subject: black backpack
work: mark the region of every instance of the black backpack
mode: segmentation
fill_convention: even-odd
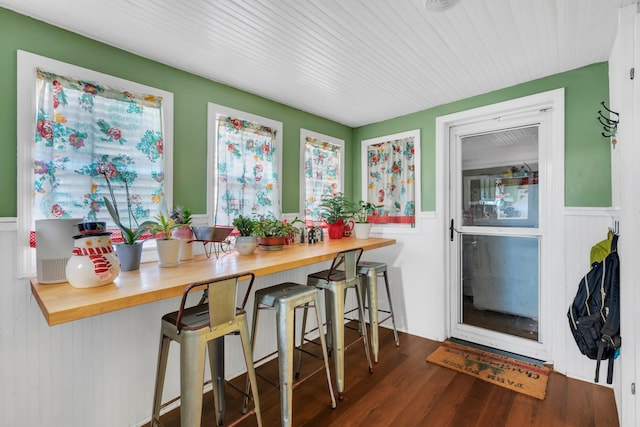
[[[609,359],[607,379],[608,384],[612,384],[614,355],[621,344],[620,329],[619,272],[619,259],[617,251],[618,234],[613,234],[611,241],[611,251],[602,261],[593,263],[591,269],[582,279],[573,302],[570,306],[567,314],[570,328],[576,342],[581,352],[589,358],[596,360],[595,382],[597,383],[599,378],[600,361]]]

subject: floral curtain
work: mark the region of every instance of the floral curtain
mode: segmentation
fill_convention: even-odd
[[[372,203],[384,206],[377,210],[378,215],[370,216],[368,221],[378,223],[415,223],[415,162],[414,149],[415,145],[414,136],[370,145],[367,149],[368,168],[367,175],[367,200]]]
[[[114,198],[123,206],[130,206],[131,220],[142,220],[156,215],[164,190],[162,118],[162,98],[151,95],[139,95],[94,83],[57,75],[38,69],[34,178],[34,220],[44,218],[83,218],[87,220],[105,220],[115,228],[104,204],[103,196],[110,197],[106,178],[110,178]],[[129,215],[121,208],[120,214],[124,223]]]
[[[218,116],[217,137],[217,179],[217,189],[216,224],[231,225],[233,220],[240,215],[249,217],[263,215],[277,218],[281,217],[280,200],[280,182],[275,129],[237,118]]]
[[[304,213],[305,221],[316,221],[321,219],[320,208],[321,199],[324,194],[334,194],[340,191],[340,146],[308,136],[305,138],[304,161],[304,180],[305,196]]]

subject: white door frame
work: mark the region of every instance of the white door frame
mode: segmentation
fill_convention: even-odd
[[[542,201],[548,208],[548,221],[543,238],[551,240],[542,254],[541,263],[547,266],[541,274],[540,281],[545,284],[542,289],[563,290],[564,272],[563,264],[564,252],[564,88],[554,90],[443,116],[436,118],[436,208],[438,225],[442,231],[443,250],[445,254],[445,279],[443,284],[445,299],[445,336],[451,336],[451,293],[450,272],[451,262],[448,223],[450,217],[449,208],[449,147],[450,129],[454,126],[466,125],[489,120],[499,120],[509,118],[535,110],[548,110],[550,115],[551,141],[547,149],[541,149],[540,163],[546,159],[547,165],[547,181],[540,184],[546,186],[547,200]],[[562,365],[564,361],[554,359],[553,348],[561,348],[563,336],[558,325],[566,323],[563,315],[567,307],[563,307],[564,295],[554,297],[550,292],[542,292],[540,299],[541,310],[548,310],[546,317],[553,327],[548,328],[548,334],[539,338],[545,342],[546,350],[544,356],[546,360]]]

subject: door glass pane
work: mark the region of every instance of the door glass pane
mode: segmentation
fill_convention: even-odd
[[[462,312],[461,323],[538,341],[539,300],[539,237],[492,236],[464,234],[462,238]]]
[[[462,138],[462,225],[496,227],[539,227],[538,158],[538,126],[526,128],[513,129]]]

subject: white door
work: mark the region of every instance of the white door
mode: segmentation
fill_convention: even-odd
[[[449,146],[450,282],[450,336],[538,359],[548,359],[548,349],[544,339],[548,324],[548,311],[542,305],[545,293],[544,252],[547,248],[545,239],[547,171],[545,157],[550,134],[545,112],[538,110],[509,119],[484,121],[450,128]]]

